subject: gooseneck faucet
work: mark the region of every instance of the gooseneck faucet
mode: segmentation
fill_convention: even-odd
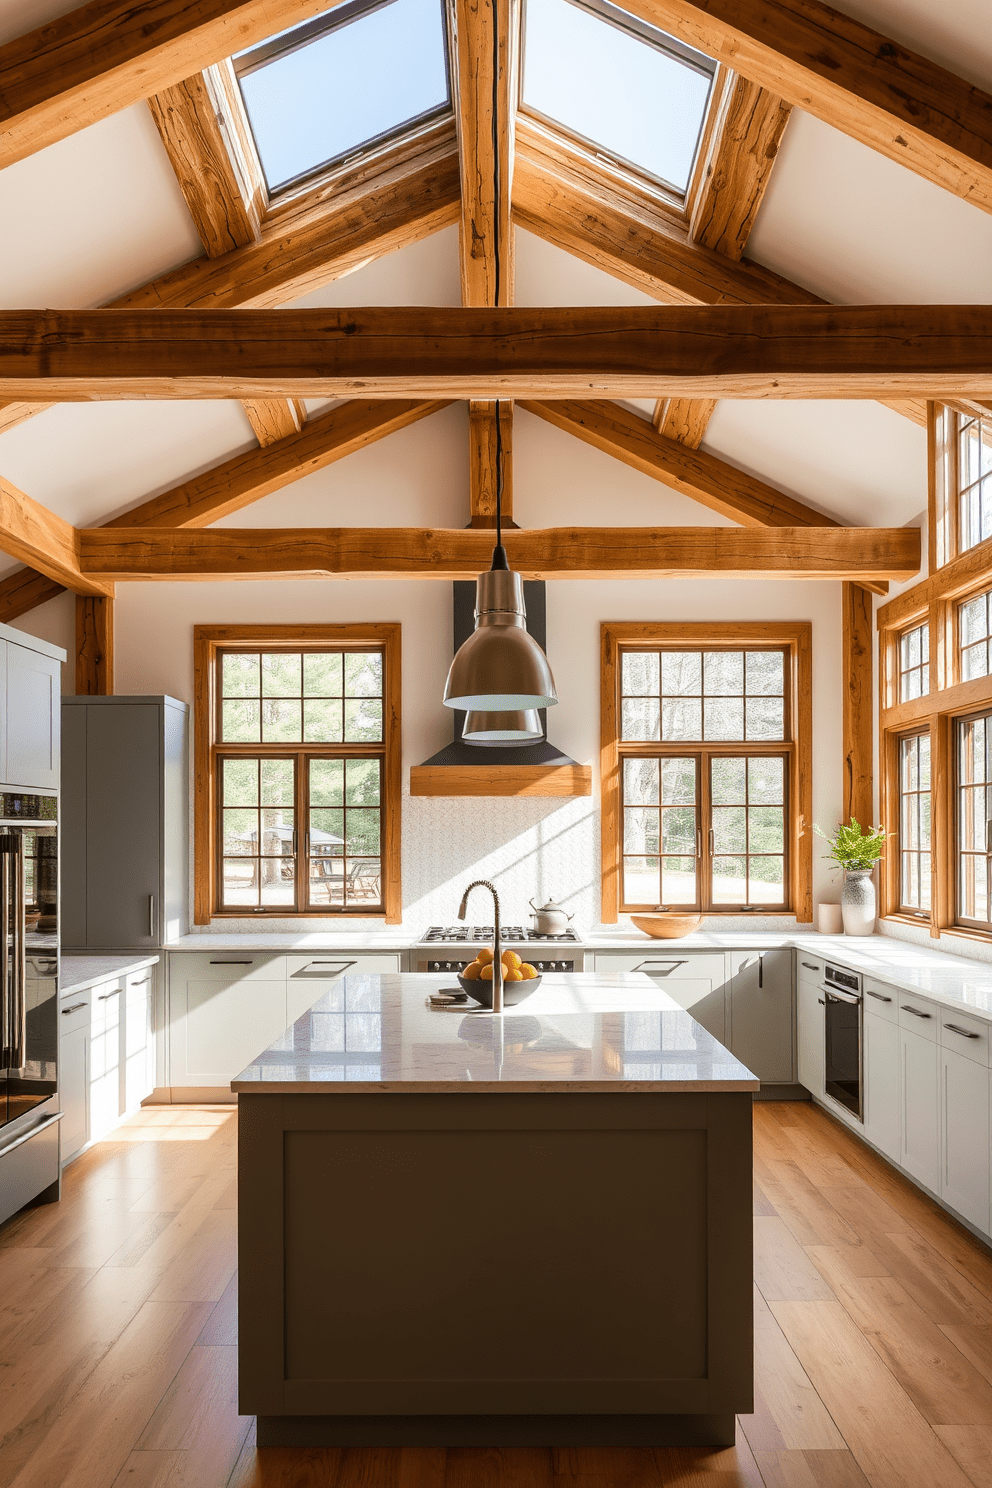
[[[491,892],[494,902],[494,935],[492,989],[492,1013],[503,1013],[503,972],[501,954],[500,904],[497,891],[493,883],[487,880],[475,880],[467,887],[463,895],[458,913],[458,920],[465,920],[467,904],[470,892],[477,887],[483,887]]]

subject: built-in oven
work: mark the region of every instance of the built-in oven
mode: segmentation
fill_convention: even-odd
[[[863,1121],[863,1031],[862,1020],[863,1004],[860,974],[826,963],[824,969],[824,978],[821,988],[824,1004],[824,1061],[825,1093],[851,1112],[859,1121]]]

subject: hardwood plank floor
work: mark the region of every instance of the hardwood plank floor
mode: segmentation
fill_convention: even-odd
[[[0,1488],[509,1488],[930,1488],[992,1488],[992,1253],[824,1112],[805,1104],[755,1105],[755,1257],[756,1393],[754,1413],[740,1419],[734,1449],[256,1450],[253,1421],[236,1414],[235,1112],[233,1108],[154,1108],[142,1112],[66,1170],[64,1202],[24,1212],[0,1230]]]

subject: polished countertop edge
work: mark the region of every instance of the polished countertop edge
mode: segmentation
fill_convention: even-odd
[[[533,994],[496,1017],[472,1006],[444,1011],[429,1008],[427,994],[450,984],[450,976],[425,973],[360,973],[339,980],[230,1083],[237,1095],[497,1093],[694,1093],[702,1095],[752,1093],[760,1089],[759,1079],[647,975],[623,973],[558,973],[547,976]],[[364,1014],[382,1017],[379,1035],[383,1048],[369,1050],[368,1064],[380,1059],[401,1062],[376,1079],[311,1078],[313,1064],[328,1058],[327,1070],[349,1066],[332,1062],[344,1050],[325,1046],[314,1026],[314,1015],[351,1016]],[[666,1013],[675,1015],[675,1026],[658,1025],[663,1047],[645,1048],[616,1042],[618,1014]],[[626,1078],[622,1070],[592,1069],[587,1079],[570,1069],[557,1078],[540,1067],[542,1057],[562,1054],[599,1061],[628,1060],[639,1067],[634,1078]],[[534,1078],[521,1078],[521,1066],[493,1079],[493,1037],[501,1035],[497,1069],[502,1071],[506,1055],[535,1069]],[[538,1024],[537,1036],[529,1029],[530,1044],[521,1048],[523,1023]],[[466,1019],[478,1020],[480,1038],[465,1035]],[[643,1078],[646,1064],[656,1064],[660,1078]],[[700,1074],[687,1074],[690,1063],[702,1068]],[[547,1037],[552,1043],[541,1050],[534,1046]],[[300,1074],[286,1073],[294,1064]],[[512,1047],[503,1048],[507,1033]]]
[[[161,958],[159,954],[109,955],[78,953],[60,956],[60,995],[69,995],[87,990],[104,981],[157,964]]]

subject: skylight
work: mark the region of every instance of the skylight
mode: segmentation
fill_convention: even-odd
[[[710,59],[603,0],[526,0],[526,21],[521,101],[527,108],[559,124],[595,148],[639,169],[683,195],[687,188],[707,108],[715,66]]]
[[[446,36],[441,0],[355,0],[334,9],[330,15],[290,30],[233,59],[270,194],[446,111],[450,106]]]

